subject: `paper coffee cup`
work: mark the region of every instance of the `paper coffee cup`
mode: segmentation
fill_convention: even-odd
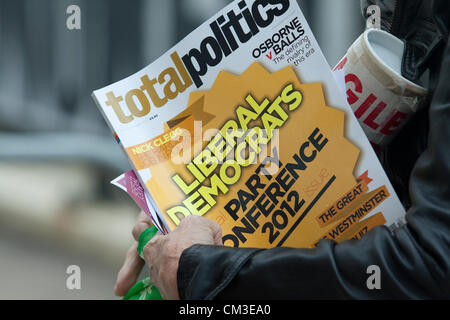
[[[343,69],[345,74],[347,100],[364,131],[375,149],[379,149],[387,145],[402,128],[413,114],[422,106],[427,94],[427,90],[403,77],[401,73],[401,65],[404,48],[404,43],[394,36],[384,31],[376,29],[368,29],[352,44],[343,58],[333,70]]]

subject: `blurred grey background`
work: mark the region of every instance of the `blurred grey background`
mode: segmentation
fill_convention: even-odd
[[[130,168],[121,149],[116,143],[91,97],[92,91],[128,76],[150,63],[208,18],[231,1],[225,0],[0,0],[0,299],[114,299],[113,289],[116,276],[128,246],[132,243],[131,231],[138,209],[123,192],[110,185],[109,181]],[[359,0],[298,0],[300,5],[330,65],[334,66],[363,29],[365,24],[361,17]],[[66,26],[66,8],[74,3],[81,8],[81,30],[68,30]],[[81,290],[67,290],[66,284],[68,265],[78,265],[81,270]]]

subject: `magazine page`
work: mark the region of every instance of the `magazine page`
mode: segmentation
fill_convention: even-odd
[[[168,230],[173,230],[186,215],[197,214],[216,221],[222,226],[224,244],[237,247],[272,247],[279,246],[312,247],[323,237],[340,242],[347,239],[358,239],[373,227],[383,224],[390,226],[402,222],[405,213],[372,148],[340,89],[296,1],[287,0],[275,1],[234,1],[203,24],[156,61],[129,77],[94,92],[94,99],[119,142],[126,152],[137,177],[147,193],[152,212]]]

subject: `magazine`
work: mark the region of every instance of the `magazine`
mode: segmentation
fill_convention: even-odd
[[[163,233],[170,232],[187,216],[193,214],[211,219],[222,225],[224,245],[239,247],[313,247],[324,237],[338,242],[350,239],[359,239],[377,225],[393,226],[403,222],[405,211],[357,120],[353,114],[298,5],[294,0],[247,0],[232,2],[151,64],[131,76],[94,92],[93,97],[118,142],[126,152],[133,170],[115,179],[113,183],[127,191]]]

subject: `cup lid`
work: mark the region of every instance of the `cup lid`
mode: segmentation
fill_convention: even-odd
[[[392,76],[398,78],[402,82],[406,83],[409,88],[423,95],[427,94],[427,90],[423,87],[403,77],[401,73],[401,67],[404,50],[404,42],[386,31],[371,28],[366,30],[363,37],[367,48],[373,59],[375,59],[383,70]]]

